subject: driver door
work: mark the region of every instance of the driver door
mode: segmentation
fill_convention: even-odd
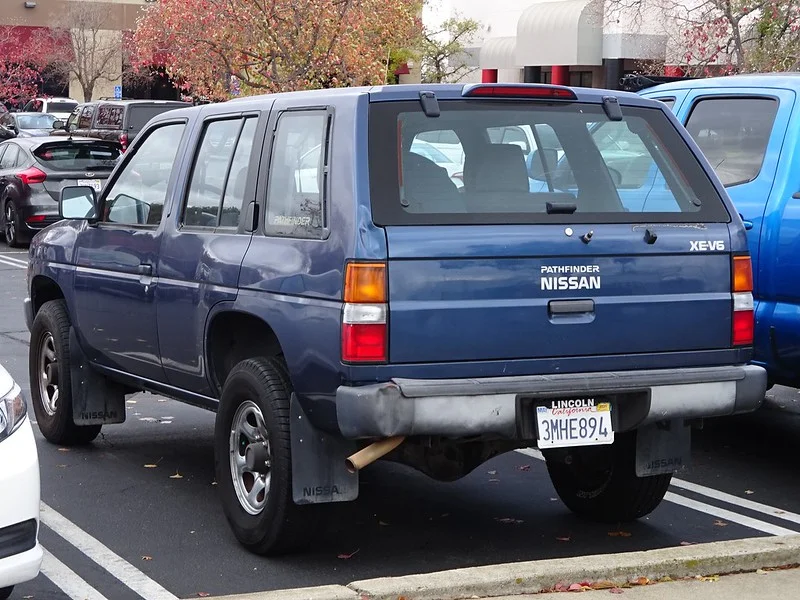
[[[76,330],[82,333],[81,342],[92,360],[102,365],[153,381],[165,382],[159,351],[155,294],[158,283],[157,258],[162,236],[162,217],[177,181],[178,156],[182,156],[186,123],[182,120],[160,124],[144,133],[142,137],[124,157],[124,163],[109,182],[98,200],[100,220],[96,225],[85,226],[79,234],[76,246],[76,269],[74,286]]]

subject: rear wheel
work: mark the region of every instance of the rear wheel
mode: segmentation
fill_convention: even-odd
[[[19,229],[18,214],[15,206],[12,200],[7,199],[3,211],[3,230],[6,243],[10,247],[20,247],[19,236]]]
[[[607,523],[618,523],[636,520],[652,512],[664,498],[672,478],[671,474],[642,477],[637,477],[635,471],[636,443],[636,431],[618,434],[614,444],[607,446],[582,447],[571,449],[566,453],[545,453],[549,475],[558,495],[567,507],[578,515],[595,521]]]
[[[12,585],[11,587],[1,588],[0,589],[0,600],[7,600],[10,596],[13,591],[14,587]]]
[[[69,337],[70,323],[64,300],[54,300],[44,304],[37,313],[31,329],[29,356],[29,368],[32,402],[39,429],[47,440],[56,444],[66,445],[90,443],[100,433],[102,425],[79,426],[73,422]]]
[[[323,507],[316,505],[297,506],[293,500],[289,401],[292,389],[285,367],[279,359],[254,358],[241,361],[231,371],[224,385],[215,427],[215,448],[216,478],[224,513],[238,541],[252,552],[275,555],[301,549],[311,542]]]

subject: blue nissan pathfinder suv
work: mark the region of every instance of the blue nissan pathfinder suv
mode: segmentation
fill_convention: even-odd
[[[238,540],[254,552],[278,554],[308,543],[334,503],[357,498],[360,470],[381,457],[403,462],[439,480],[457,480],[502,451],[538,446],[561,500],[580,516],[613,523],[640,518],[659,506],[674,472],[688,463],[691,429],[705,418],[754,411],[763,401],[767,374],[751,364],[753,333],[752,273],[743,224],[703,154],[663,103],[626,93],[529,84],[478,84],[357,88],[277,94],[171,111],[151,119],[114,170],[103,190],[67,186],[60,195],[61,221],[38,233],[31,246],[26,308],[30,337],[30,380],[37,423],[46,439],[58,444],[90,443],[104,425],[125,421],[125,394],[147,390],[217,412],[214,443],[218,489],[225,514]],[[655,169],[666,186],[626,187],[630,174]],[[503,143],[507,128],[524,133],[525,144]],[[461,155],[464,165],[443,165]]]

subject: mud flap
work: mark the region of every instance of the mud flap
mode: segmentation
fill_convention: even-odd
[[[359,485],[358,474],[347,471],[345,459],[360,448],[355,442],[316,429],[308,419],[295,395],[291,395],[290,408],[293,500],[297,504],[315,504],[352,501],[358,497]]]
[[[85,356],[72,326],[69,339],[71,384],[73,415],[73,422],[77,425],[111,424],[122,423],[126,420],[125,399],[126,388],[120,384],[109,380],[90,367],[89,362]]]
[[[660,422],[644,426],[637,430],[636,441],[636,476],[643,477],[679,472],[690,465],[691,435],[691,427],[685,423],[683,419],[677,419],[666,422]]]

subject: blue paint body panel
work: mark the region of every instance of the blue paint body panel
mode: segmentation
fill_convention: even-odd
[[[736,209],[753,226],[746,234],[753,263],[756,313],[755,352],[754,362],[767,368],[772,382],[800,387],[800,200],[791,197],[800,190],[800,111],[796,103],[800,88],[800,77],[795,74],[771,74],[767,75],[748,75],[683,81],[661,85],[643,91],[641,95],[652,98],[676,97],[682,100],[674,106],[678,120],[685,124],[696,102],[712,98],[771,98],[779,101],[777,113],[759,173],[752,181],[727,187],[727,191]]]

